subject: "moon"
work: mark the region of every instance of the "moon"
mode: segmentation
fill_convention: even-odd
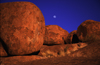
[[[56,15],[54,15],[53,18],[56,18]]]

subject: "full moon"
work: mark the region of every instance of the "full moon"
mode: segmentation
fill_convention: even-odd
[[[56,18],[56,15],[54,15],[53,18]]]

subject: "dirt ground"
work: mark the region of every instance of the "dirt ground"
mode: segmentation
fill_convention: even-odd
[[[16,64],[14,64],[14,61],[10,62],[12,63],[4,64],[0,64],[2,65],[100,65],[100,58],[90,58],[76,57],[72,57],[64,56],[66,57],[62,57],[50,58],[46,59],[38,60],[27,62],[19,62]]]

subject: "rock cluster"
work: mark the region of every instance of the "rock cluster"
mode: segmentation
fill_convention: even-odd
[[[10,59],[12,60],[14,59],[19,60],[25,62],[32,59],[32,60],[44,58],[40,56],[49,57],[54,56],[56,57],[60,55],[63,56],[65,56],[65,54],[69,54],[73,56],[77,56],[77,55],[82,56],[82,54],[80,55],[80,52],[75,53],[71,54],[70,53],[80,49],[88,45],[89,44],[79,42],[82,41],[83,41],[84,37],[86,40],[86,35],[91,36],[91,34],[95,34],[95,37],[100,38],[100,22],[92,20],[87,20],[82,23],[78,28],[78,29],[73,31],[70,33],[59,26],[57,25],[49,25],[45,26],[44,16],[43,15],[39,8],[34,4],[29,2],[11,2],[7,3],[0,3],[0,56],[7,56],[18,55],[15,57],[4,58],[7,62],[9,58]],[[38,53],[35,57],[34,55],[30,56],[23,56],[21,55],[35,54],[37,51]],[[85,48],[85,53],[87,51]],[[0,58],[0,60],[3,59],[3,58]],[[75,44],[70,44],[73,43]],[[53,46],[50,46],[51,45]],[[17,59],[16,58],[17,56]]]

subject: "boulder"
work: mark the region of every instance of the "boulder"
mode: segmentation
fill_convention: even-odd
[[[0,41],[0,56],[7,56],[7,53],[3,47],[3,46]]]
[[[68,34],[67,40],[66,40],[67,42],[69,44],[69,43],[72,43],[72,41],[75,42],[74,39],[76,39],[76,38],[73,38],[73,35],[75,37],[75,35],[77,34],[77,30],[72,31],[71,33]],[[78,42],[76,42],[77,44]],[[77,37],[77,36],[76,37]],[[77,41],[77,40],[76,40]]]
[[[44,44],[50,45],[57,44],[65,44],[66,42],[67,37],[69,33],[68,32],[57,25],[47,25],[45,29],[45,33]]]
[[[7,47],[9,55],[20,55],[29,54],[35,52],[39,50],[43,44],[44,40],[45,28],[45,24],[44,17],[42,13],[38,7],[34,4],[30,2],[9,2],[7,3],[0,3],[0,37],[4,42]]]
[[[90,38],[94,37],[99,38],[100,38],[100,22],[92,20],[87,20],[82,23],[81,24],[78,28],[77,31],[77,35],[80,41],[81,40],[86,39],[88,35],[89,36],[92,36]]]

